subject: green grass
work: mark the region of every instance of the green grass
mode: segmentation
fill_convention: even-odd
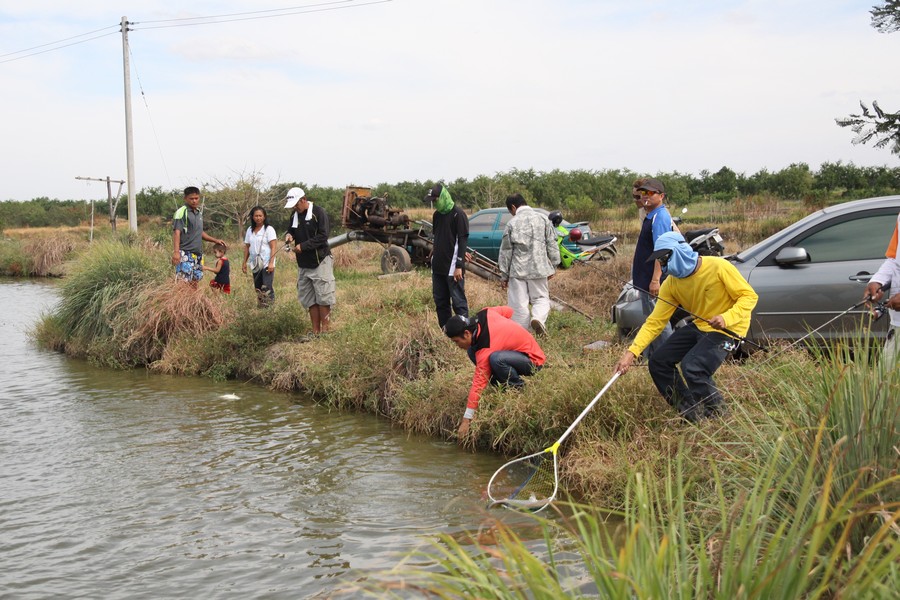
[[[541,523],[550,553],[536,554],[512,532],[496,526],[501,545],[483,548],[459,539],[435,538],[431,557],[412,560],[429,568],[398,571],[375,584],[378,592],[390,594],[401,579],[441,597],[555,597],[577,593],[570,578],[560,575],[556,551],[578,549],[581,565],[602,596],[628,598],[880,597],[898,583],[898,430],[900,371],[873,360],[874,353],[837,349],[822,357],[795,350],[723,365],[716,376],[732,412],[728,418],[688,426],[665,404],[642,367],[619,379],[566,441],[560,451],[561,485],[586,503],[571,516]],[[276,389],[301,391],[330,406],[379,414],[405,429],[454,440],[472,376],[471,362],[437,330],[428,272],[418,270],[399,278],[378,278],[377,246],[352,244],[337,249],[338,294],[331,333],[307,341],[310,320],[296,301],[294,265],[280,260],[276,275],[276,302],[269,309],[258,309],[250,280],[235,269],[230,297],[209,289],[205,280],[196,288],[173,282],[166,248],[125,236],[122,240],[97,242],[72,264],[57,307],[36,329],[41,344],[112,367],[142,366],[160,372],[253,380]],[[615,336],[604,311],[618,287],[610,282],[627,270],[627,256],[600,265],[611,277],[586,268],[560,272],[550,289],[598,317],[592,320],[573,312],[551,314],[548,339],[541,341],[549,362],[520,393],[486,390],[465,447],[514,455],[539,451],[557,439],[611,375],[621,345],[585,353],[583,344]],[[505,295],[497,285],[469,277],[466,290],[472,310],[504,303]],[[610,515],[622,520],[618,532],[607,529]]]
[[[425,548],[406,557],[394,570],[370,576],[356,589],[378,597],[405,597],[411,591],[430,598],[527,598],[598,597],[618,599],[685,598],[894,598],[900,582],[900,480],[896,447],[900,409],[900,370],[865,358],[852,360],[849,352],[839,352],[837,362],[822,364],[810,387],[788,385],[783,405],[763,411],[740,411],[720,424],[721,430],[697,430],[699,445],[683,437],[661,471],[652,459],[636,461],[627,473],[624,501],[619,511],[595,505],[575,505],[553,518],[536,518],[545,548],[522,538],[500,521],[492,525],[493,534],[467,537],[442,535],[425,540]],[[579,559],[563,563],[557,558],[575,552]],[[568,577],[574,567],[583,577]],[[698,455],[700,445],[711,450]]]

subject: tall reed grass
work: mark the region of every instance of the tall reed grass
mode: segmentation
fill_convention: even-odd
[[[662,474],[639,466],[629,472],[625,502],[620,512],[579,504],[551,519],[538,519],[545,548],[538,553],[498,517],[494,546],[444,535],[427,540],[425,548],[404,559],[395,569],[367,581],[360,589],[378,597],[408,597],[409,592],[443,598],[531,598],[596,597],[620,599],[681,598],[895,598],[900,583],[900,477],[897,446],[900,414],[900,372],[893,363],[875,361],[869,354],[840,350],[837,362],[822,362],[813,387],[782,385],[788,392],[781,410],[741,411],[722,423],[729,435],[701,433],[702,442],[713,451],[705,457],[709,478],[699,480],[693,467],[697,447],[681,444]],[[577,566],[559,561],[560,555],[577,548]],[[783,372],[767,374],[773,378],[797,375]],[[583,576],[567,576],[573,568]]]
[[[103,241],[95,244],[77,263],[62,284],[60,292],[61,301],[54,315],[59,324],[59,330],[66,337],[87,343],[97,338],[109,337],[112,333],[112,319],[115,315],[111,308],[118,305],[119,297],[132,292],[146,283],[155,284],[165,280],[164,263],[143,248],[123,244],[117,241]]]

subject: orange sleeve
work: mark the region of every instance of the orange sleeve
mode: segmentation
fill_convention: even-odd
[[[898,227],[900,227],[900,217],[898,217],[898,223],[895,227],[894,231],[886,252],[885,255],[888,258],[897,258],[898,235]]]
[[[476,362],[474,375],[467,402],[467,408],[475,410],[478,407],[480,396],[489,383],[491,372],[489,360],[490,353],[490,349],[482,349],[476,353]]]

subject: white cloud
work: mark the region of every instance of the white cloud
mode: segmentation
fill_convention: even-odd
[[[137,186],[177,187],[251,166],[274,178],[336,185],[417,179],[469,177],[513,168],[630,168],[640,172],[716,170],[725,164],[737,171],[776,170],[794,162],[848,161],[896,165],[896,158],[883,150],[850,146],[851,133],[836,126],[833,119],[856,111],[859,100],[879,99],[885,108],[900,107],[899,84],[887,77],[881,60],[895,54],[900,35],[880,35],[868,26],[868,9],[838,1],[697,1],[680,3],[677,11],[663,1],[439,0],[403,0],[346,10],[204,26],[149,29],[152,20],[256,10],[245,3],[208,1],[191,4],[191,13],[176,13],[157,1],[128,6],[129,18],[142,23],[131,32]],[[5,120],[0,158],[7,167],[0,198],[80,197],[85,191],[74,175],[123,177],[125,171],[120,41],[111,37],[1,66],[5,90],[0,99]],[[121,9],[111,2],[90,2],[71,11],[60,1],[0,4],[1,54],[119,21]],[[273,1],[272,8],[299,4]]]

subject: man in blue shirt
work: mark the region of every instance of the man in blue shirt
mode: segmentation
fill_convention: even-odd
[[[647,177],[635,181],[632,192],[633,199],[643,215],[641,230],[636,245],[632,268],[632,282],[639,291],[644,319],[653,311],[661,283],[661,268],[658,261],[647,262],[648,257],[653,253],[656,240],[664,233],[672,231],[672,222],[670,214],[663,204],[666,197],[665,187],[658,179]],[[672,333],[672,326],[668,323],[664,330],[643,352],[644,359],[649,360],[653,352],[663,344]]]

